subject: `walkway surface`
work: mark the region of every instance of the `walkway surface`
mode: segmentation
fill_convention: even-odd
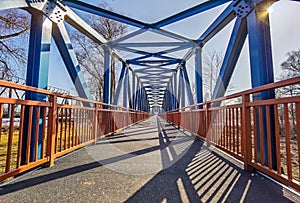
[[[40,169],[19,178],[0,188],[0,202],[121,202],[216,202],[300,202],[300,197],[292,193],[257,173],[249,173],[242,170],[239,163],[219,152],[215,152],[205,146],[203,142],[186,133],[179,130],[154,115],[153,117],[136,125],[126,129],[112,137],[101,140],[96,144],[77,151],[56,161],[53,167]]]

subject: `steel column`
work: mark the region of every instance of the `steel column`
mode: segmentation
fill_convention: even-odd
[[[250,60],[251,68],[251,76],[252,88],[257,87],[266,84],[274,82],[273,66],[272,59],[272,53],[270,31],[269,22],[269,18],[267,10],[262,8],[263,4],[256,6],[256,9],[251,12],[247,18],[248,28]],[[274,117],[274,111],[273,106],[270,111],[271,115],[270,116],[271,119],[270,124],[272,130],[271,135],[272,161],[272,168],[275,169],[277,168],[276,157],[276,149],[274,128],[275,124]],[[263,108],[263,135],[260,134],[259,127],[258,125],[256,129],[258,138],[263,136],[264,145],[264,149],[263,156],[268,157],[267,133],[266,130],[267,123],[266,114],[266,110],[267,109]],[[256,94],[253,95],[253,101],[271,99],[275,98],[275,94],[274,90],[271,90]],[[257,139],[257,148],[258,160],[261,160],[260,153],[260,147],[262,143],[260,143],[260,139]],[[268,159],[266,158],[263,164],[268,165]]]
[[[135,87],[136,81],[136,76],[133,72],[132,75],[132,94],[130,99],[131,99],[132,108],[135,109],[135,104],[136,90],[136,85]]]
[[[173,77],[174,77],[174,102],[173,100],[175,109],[178,109],[179,107],[179,99],[178,95],[179,95],[178,91],[177,80],[178,80],[177,76],[177,72],[176,71]]]
[[[195,49],[195,73],[196,97],[196,103],[202,103],[203,101],[203,89],[202,72],[202,49],[199,47]],[[201,107],[202,109],[202,106]]]
[[[45,18],[42,12],[35,10],[31,12],[32,16],[31,21],[31,27],[29,43],[29,47],[26,82],[26,85],[44,89],[47,89],[48,83],[49,62],[50,54],[50,48],[51,34],[52,24],[49,20]],[[36,139],[34,135],[36,134],[36,129],[35,122],[37,119],[40,120],[39,125],[42,126],[41,118],[43,117],[42,113],[38,118],[36,114],[37,110],[35,107],[33,110],[33,117],[29,118],[29,112],[29,108],[25,108],[25,115],[25,119],[23,135],[22,142],[22,152],[21,163],[25,165],[26,159],[26,152],[30,146],[30,160],[33,162],[36,149],[35,148]],[[29,92],[25,92],[25,100],[31,100],[46,101],[47,97],[44,95]],[[42,154],[41,155],[42,148],[43,136],[41,127],[39,127],[38,147],[37,154],[37,158],[40,159]],[[28,147],[27,142],[28,137],[31,137],[31,143]],[[29,126],[32,130],[31,135],[28,134],[28,130]],[[33,121],[31,127],[29,124],[29,119]]]
[[[103,48],[104,50],[104,83],[103,98],[103,102],[107,104],[110,104],[111,94],[111,69],[110,65],[111,61],[111,50],[107,48]]]
[[[183,72],[183,67],[182,65],[180,69],[180,72],[179,83],[180,81],[179,86],[179,93],[181,93],[181,100],[180,98],[181,104],[181,108],[185,107],[185,85],[184,81],[183,77],[184,79]]]
[[[123,88],[123,107],[128,107],[128,91],[129,93],[128,86],[129,83],[128,78],[128,68],[127,70],[126,68],[125,73]]]
[[[118,105],[118,103],[120,96],[120,92],[123,85],[122,86],[123,82],[126,68],[126,64],[124,63],[123,62],[121,72],[119,78],[117,87],[114,100],[113,104],[116,105]]]

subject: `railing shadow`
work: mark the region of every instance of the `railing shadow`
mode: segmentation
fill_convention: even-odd
[[[101,162],[97,161],[84,162],[78,165],[29,178],[8,184],[0,189],[0,195],[3,195],[15,192],[51,181],[63,178],[101,167],[110,164],[131,159],[133,155],[139,156],[148,154],[156,151],[160,153],[163,169],[156,174],[143,186],[124,202],[226,202],[293,202],[284,196],[284,195],[281,187],[255,173],[250,173],[244,171],[230,160],[213,151],[209,148],[205,146],[203,142],[191,136],[185,135],[179,130],[176,137],[171,126],[160,119],[157,119],[158,145],[153,146],[138,150],[133,151],[101,160]],[[137,144],[140,142],[134,142],[129,135],[129,142]],[[124,134],[120,134],[120,138],[125,139]],[[112,139],[116,144],[119,140]],[[97,145],[93,147],[100,147],[104,145]],[[155,138],[151,137],[150,141]]]
[[[233,163],[204,145],[202,141],[196,139],[183,157],[168,167],[161,171],[139,190],[129,198],[126,202],[215,202],[294,202],[284,196],[282,187],[255,173],[250,173],[243,170],[238,166]],[[170,143],[163,125],[158,122],[160,143],[161,145]],[[167,162],[170,155],[162,154],[162,160]]]

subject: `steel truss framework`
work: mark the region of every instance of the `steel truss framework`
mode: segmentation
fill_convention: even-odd
[[[79,96],[91,99],[90,95],[64,24],[67,23],[104,48],[105,55],[104,60],[104,103],[111,103],[111,81],[110,60],[113,54],[123,65],[116,91],[116,97],[113,102],[118,103],[119,97],[123,96],[123,105],[139,110],[148,111],[153,106],[161,106],[167,111],[186,106],[186,97],[189,104],[194,103],[190,82],[187,72],[186,62],[194,55],[195,63],[196,103],[203,102],[202,78],[202,48],[231,21],[235,21],[223,62],[212,97],[214,99],[224,95],[247,36],[249,43],[249,52],[252,88],[273,82],[274,78],[273,74],[269,19],[267,8],[277,0],[210,0],[151,24],[147,23],[94,6],[79,0],[1,0],[0,9],[22,8],[28,10],[32,16],[26,84],[32,86],[46,89],[48,84],[48,75],[51,38],[55,41],[69,74],[76,87]],[[190,39],[162,28],[166,26],[224,4],[227,6],[223,11],[197,39]],[[137,30],[115,41],[107,41],[72,10],[76,9],[124,23],[137,28]],[[146,32],[151,32],[172,39],[166,42],[128,42],[126,41]],[[275,92],[269,91],[255,96],[254,100],[273,98]],[[123,58],[119,51],[134,53],[138,57],[130,58]],[[27,94],[26,99],[45,100],[42,96],[34,94]],[[181,50],[186,52],[181,58],[171,57],[173,53]],[[156,52],[145,51],[150,47],[162,48]]]

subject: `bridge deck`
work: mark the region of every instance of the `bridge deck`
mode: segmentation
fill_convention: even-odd
[[[126,129],[112,137],[101,140],[97,144],[85,148],[58,160],[54,167],[41,169],[19,178],[0,188],[0,202],[209,202],[237,202],[241,201],[262,202],[288,202],[299,201],[299,197],[260,175],[256,173],[249,173],[242,170],[239,163],[219,152],[215,152],[205,146],[203,142],[177,129],[155,116],[139,124]]]

